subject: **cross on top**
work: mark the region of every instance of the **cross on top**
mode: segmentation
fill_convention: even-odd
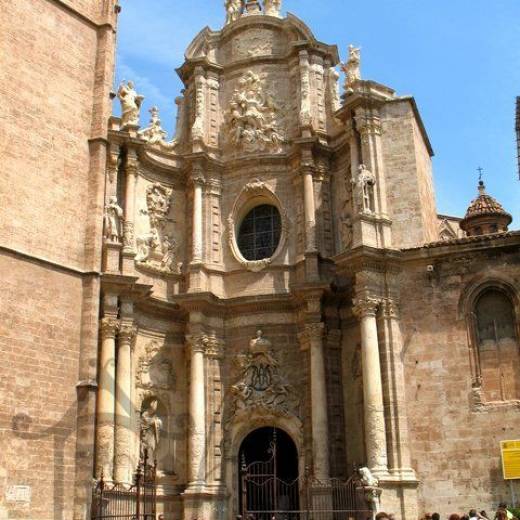
[[[483,168],[479,166],[477,169],[477,170],[479,173],[479,181],[483,180],[482,179],[482,173],[484,170]]]

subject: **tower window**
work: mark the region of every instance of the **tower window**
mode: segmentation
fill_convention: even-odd
[[[237,244],[240,252],[246,260],[253,261],[269,258],[274,254],[279,243],[281,234],[281,219],[279,211],[274,205],[264,204],[255,207],[244,218],[239,228]]]

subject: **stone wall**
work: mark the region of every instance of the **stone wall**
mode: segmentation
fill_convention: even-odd
[[[413,110],[411,100],[389,102],[384,106],[382,118],[383,128],[382,140],[386,174],[388,210],[392,223],[392,237],[394,247],[412,247],[436,240],[438,236],[430,157],[424,137],[420,131],[419,122]]]
[[[454,512],[466,511],[473,507],[493,512],[499,500],[510,501],[509,485],[502,479],[499,440],[517,439],[518,434],[516,426],[520,413],[517,401],[478,405],[474,396],[470,343],[468,339],[467,315],[462,311],[465,295],[470,287],[476,287],[489,280],[507,281],[518,293],[520,286],[518,253],[490,248],[482,252],[464,250],[457,254],[452,245],[430,250],[427,259],[408,266],[402,279],[402,316],[407,404],[413,465],[421,482],[419,493],[421,511],[439,511],[442,516]],[[435,266],[433,272],[427,272],[427,264]],[[517,494],[520,489],[515,482]],[[443,256],[449,251],[451,256]]]
[[[4,293],[2,298],[0,327],[1,357],[0,379],[4,387],[2,403],[2,442],[0,517],[35,518],[85,518],[92,473],[94,396],[92,382],[96,380],[99,279],[96,273],[100,269],[105,159],[104,141],[109,111],[114,57],[116,0],[84,0],[77,2],[54,0],[35,0],[30,2],[10,1],[4,10],[0,26],[3,35],[0,46],[4,69],[10,72],[0,77],[0,96],[4,100],[0,138],[3,144],[0,207],[0,258]],[[31,505],[7,503],[7,491],[21,485],[31,487]],[[78,392],[81,401],[76,402],[76,383],[84,381]]]

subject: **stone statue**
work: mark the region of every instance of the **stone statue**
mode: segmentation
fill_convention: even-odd
[[[276,17],[280,17],[281,4],[281,0],[265,0],[264,3],[264,11],[266,15],[274,16]]]
[[[226,0],[225,3],[226,15],[226,19],[225,26],[235,21],[239,18],[243,11],[244,4],[244,0]]]
[[[351,93],[355,90],[353,87],[357,81],[361,79],[360,66],[360,59],[361,61],[360,53],[361,49],[357,48],[352,45],[349,45],[349,55],[348,59],[346,63],[342,63],[341,67],[346,76],[345,81],[345,90],[347,93]]]
[[[120,100],[122,113],[121,118],[121,128],[124,128],[129,125],[132,126],[139,126],[139,116],[140,110],[144,97],[135,91],[133,82],[129,81],[125,84],[124,82],[120,84],[117,94],[118,99]]]
[[[360,478],[360,483],[364,486],[377,488],[379,485],[379,481],[372,473],[368,467],[360,467],[358,471]]]
[[[374,174],[368,170],[364,164],[358,166],[358,173],[357,178],[354,182],[355,186],[355,201],[358,207],[359,211],[366,213],[375,213],[375,197],[374,188],[376,180]]]
[[[162,421],[157,415],[158,400],[154,396],[148,403],[148,407],[141,412],[140,435],[141,435],[140,442],[140,454],[141,462],[147,460],[149,465],[153,464],[155,460],[160,439],[160,434],[162,427]]]
[[[105,237],[107,241],[118,243],[122,233],[122,226],[121,226],[123,214],[123,210],[118,204],[116,195],[109,198],[109,203],[105,206],[104,223]]]

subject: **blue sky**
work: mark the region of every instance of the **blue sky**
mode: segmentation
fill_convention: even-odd
[[[488,192],[497,198],[514,217],[513,228],[520,228],[520,183],[517,172],[514,121],[515,96],[520,95],[520,0],[283,0],[283,12],[291,12],[308,24],[318,40],[337,45],[344,60],[349,42],[362,47],[362,74],[364,79],[372,79],[396,89],[397,94],[414,94],[434,149],[434,176],[439,212],[461,216],[476,193],[477,167],[482,166]],[[174,70],[183,63],[184,50],[202,27],[221,28],[225,16],[223,0],[123,0],[119,21],[116,81],[133,79],[139,92],[146,97],[141,121],[147,122],[149,106],[159,105],[163,125],[170,135],[174,126],[175,110],[174,98],[179,95],[182,85]]]

